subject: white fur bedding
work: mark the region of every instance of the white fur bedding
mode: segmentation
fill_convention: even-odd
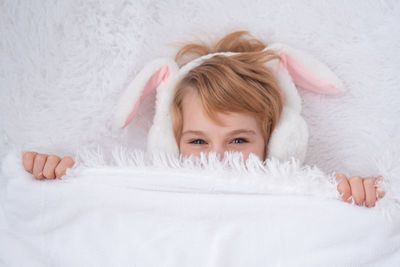
[[[255,157],[248,161],[245,169],[238,155],[228,155],[224,162],[218,162],[212,155],[195,163],[160,154],[146,155],[138,151],[129,152],[124,149],[114,149],[112,155],[113,161],[110,165],[98,159],[103,158],[104,151],[85,151],[79,158],[77,166],[69,171],[62,181],[35,181],[20,166],[18,153],[10,153],[3,163],[0,228],[2,235],[0,256],[6,266],[364,266],[368,265],[385,266],[394,266],[400,261],[400,222],[398,190],[391,186],[387,197],[379,201],[374,209],[347,204],[338,199],[336,188],[331,176],[325,174],[315,167],[300,166],[296,161],[281,163],[269,160],[264,167]]]
[[[400,261],[400,75],[400,5],[398,1],[301,1],[293,0],[249,1],[215,0],[195,1],[104,1],[0,1],[0,176],[0,266],[397,266]],[[116,136],[110,133],[111,119],[118,97],[139,70],[149,61],[160,56],[173,57],[181,42],[201,40],[214,41],[230,31],[245,29],[269,43],[282,42],[309,53],[328,65],[345,84],[346,92],[329,98],[302,91],[304,117],[310,127],[310,141],[305,164],[269,162],[264,169],[255,161],[245,170],[237,159],[222,163],[212,160],[197,167],[163,155],[146,155],[132,150],[145,148],[147,130],[152,120],[154,95],[149,97],[128,129]],[[365,176],[384,175],[387,194],[372,210],[339,201],[332,178],[334,172]],[[62,181],[36,181],[21,167],[21,154],[27,150],[75,157],[77,164]]]

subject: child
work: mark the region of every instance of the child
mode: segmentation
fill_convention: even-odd
[[[207,153],[212,151],[222,156],[225,151],[236,151],[242,153],[246,160],[251,152],[263,160],[267,157],[267,150],[270,137],[282,114],[283,102],[280,88],[273,74],[264,64],[269,61],[280,57],[272,51],[264,50],[267,45],[256,39],[247,39],[243,37],[248,32],[234,32],[224,37],[211,49],[203,45],[191,44],[184,46],[177,54],[176,58],[177,62],[191,54],[196,54],[200,56],[218,52],[241,52],[232,56],[216,55],[209,58],[199,65],[190,70],[178,83],[175,89],[171,107],[172,124],[175,140],[181,156],[198,155],[202,152]],[[351,196],[357,205],[375,206],[376,199],[383,197],[384,193],[376,189],[376,182],[383,177],[363,179],[357,175],[349,179],[343,174],[337,174],[336,178],[338,183],[338,190],[344,201],[351,202]],[[54,155],[39,154],[34,152],[26,152],[23,157],[23,167],[38,179],[49,179],[60,178],[65,174],[66,170],[74,165],[73,159],[69,157],[60,158]]]

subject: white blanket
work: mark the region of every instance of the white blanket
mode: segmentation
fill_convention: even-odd
[[[78,163],[62,180],[46,181],[36,181],[21,166],[19,153],[10,153],[3,163],[1,180],[0,257],[4,266],[396,266],[400,261],[400,204],[397,184],[386,184],[387,196],[377,202],[377,207],[370,209],[345,203],[339,199],[332,175],[326,175],[315,167],[301,166],[295,161],[282,163],[272,160],[263,165],[255,158],[250,159],[245,166],[238,155],[228,155],[223,162],[219,162],[213,157],[196,161],[183,161],[164,155],[145,155],[138,151],[130,152],[123,149],[114,149],[112,155],[113,161],[107,165],[102,159],[103,151],[87,150],[78,157]]]

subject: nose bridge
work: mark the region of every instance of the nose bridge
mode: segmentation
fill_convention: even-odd
[[[222,158],[224,157],[224,153],[226,150],[225,145],[222,143],[214,143],[211,149],[211,152],[215,152],[216,154],[220,155],[221,159]]]

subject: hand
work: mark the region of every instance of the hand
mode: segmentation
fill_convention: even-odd
[[[369,177],[364,179],[359,176],[354,176],[348,179],[344,174],[340,173],[336,175],[336,180],[338,184],[337,188],[342,197],[342,200],[349,203],[352,203],[351,196],[356,204],[357,205],[361,206],[365,203],[366,207],[374,207],[377,200],[377,198],[383,198],[386,192],[377,190],[376,182],[383,180],[382,176],[377,177],[379,178]]]
[[[70,168],[74,165],[74,161],[71,157],[67,156],[62,159],[55,155],[39,154],[36,152],[25,152],[22,159],[23,165],[26,171],[34,175],[35,178],[40,180],[45,179],[51,179],[60,178],[66,174],[66,169]]]

